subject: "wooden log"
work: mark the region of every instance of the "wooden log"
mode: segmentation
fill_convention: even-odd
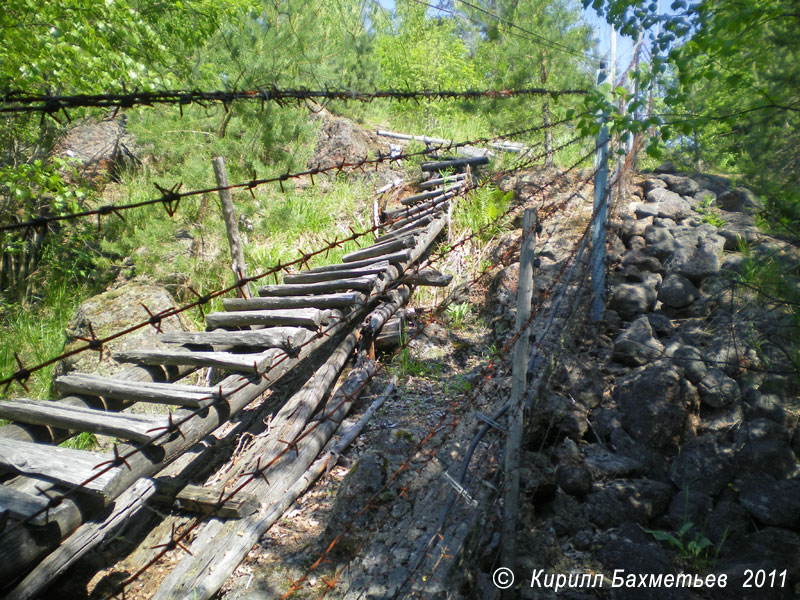
[[[400,202],[404,205],[408,206],[433,198],[440,196],[444,193],[443,189],[439,188],[417,194],[401,199]]]
[[[441,211],[447,207],[446,202],[441,202],[421,212],[412,214],[410,216],[400,219],[395,220],[391,223],[388,226],[390,230],[397,230],[417,221],[422,218],[428,216],[436,217]]]
[[[425,136],[406,134],[382,130],[377,130],[376,135],[403,140],[414,140],[423,142],[427,144],[434,144],[446,146],[454,146],[458,152],[458,148],[470,149],[470,151],[483,150],[472,146],[458,146],[454,140]],[[515,142],[503,141],[499,142],[488,142],[487,145],[491,148],[504,151],[517,153],[522,152],[525,148],[524,144]]]
[[[98,472],[96,467],[102,463],[113,460],[113,456],[86,451],[22,442],[16,442],[0,439],[0,464],[7,468],[26,474],[33,474],[61,484],[72,486],[80,485]],[[81,492],[107,495],[105,491],[109,484],[121,471],[118,467],[114,467],[81,487]]]
[[[240,519],[252,514],[258,509],[259,504],[257,498],[251,494],[244,492],[239,492],[233,497],[225,500],[223,506],[216,506],[220,499],[228,493],[220,489],[208,488],[196,485],[184,485],[167,478],[155,478],[156,492],[152,497],[152,501],[168,505],[180,510],[223,518]]]
[[[236,280],[247,278],[247,269],[243,253],[242,244],[235,210],[229,189],[220,189],[219,194],[221,203],[223,219],[225,224],[232,260],[232,269]],[[218,188],[227,188],[228,182],[224,159],[222,156],[217,156],[212,159],[212,164]],[[242,286],[242,293],[246,296],[250,296],[248,286]]]
[[[400,219],[422,214],[437,206],[442,205],[455,195],[455,192],[451,191],[437,195],[431,200],[419,204],[415,206],[404,207],[384,212],[384,217],[396,221]],[[395,225],[395,222],[387,224]]]
[[[445,275],[434,269],[428,269],[420,271],[412,271],[403,276],[403,281],[409,285],[420,286],[445,287],[449,285],[453,279],[453,275]]]
[[[330,418],[313,425],[314,430],[307,433],[291,455],[271,466],[265,474],[270,486],[259,478],[251,482],[252,492],[262,499],[264,509],[252,517],[239,522],[226,524],[213,521],[200,528],[190,549],[194,556],[187,555],[163,581],[152,600],[196,599],[205,600],[214,595],[263,532],[276,521],[296,497],[287,493],[313,462],[351,406],[356,390],[360,390],[364,382],[375,373],[377,367],[371,360],[367,366],[354,370],[343,385],[330,399],[323,410]],[[249,450],[246,465],[260,457],[262,461],[270,459],[286,447],[277,440],[296,440],[306,427],[307,422],[357,344],[358,336],[351,333],[312,378],[281,410],[271,423],[276,434],[257,442],[257,446]],[[376,318],[382,325],[408,296],[408,289],[399,294],[393,293],[393,301],[374,312],[370,319]]]
[[[72,431],[97,433],[137,442],[145,442],[155,435],[151,430],[166,426],[167,420],[162,417],[129,413],[121,413],[64,405],[50,401],[35,401],[23,399],[14,399],[0,402],[0,417],[30,424],[58,427]]]
[[[199,367],[212,367],[230,371],[250,373],[259,373],[270,368],[274,360],[285,354],[283,350],[273,348],[261,353],[243,354],[238,354],[227,352],[177,351],[126,351],[114,353],[115,359],[124,362],[129,362],[152,365],[191,365]],[[314,336],[309,331],[309,337]]]
[[[444,185],[444,189],[449,189],[451,184],[462,181],[467,178],[465,173],[459,173],[451,175],[443,177],[431,179],[416,184],[418,188],[424,190]]]
[[[342,258],[342,262],[347,263],[385,255],[402,249],[411,248],[415,245],[415,237],[410,234],[401,238],[370,246],[345,254]]]
[[[55,507],[47,511],[48,499],[42,496],[37,496],[25,493],[6,486],[0,485],[0,511],[4,514],[7,519],[9,516],[21,521],[26,521],[32,525],[39,526],[47,525],[49,517],[55,517],[54,513],[62,507]]]
[[[369,265],[365,267],[324,272],[315,272],[317,273],[306,272],[284,275],[283,280],[283,284],[292,284],[313,283],[325,281],[330,281],[343,278],[359,277],[365,275],[371,275],[383,273],[389,266],[388,261],[384,261],[375,266]]]
[[[341,308],[350,308],[364,305],[365,295],[359,292],[347,292],[333,294],[309,296],[296,296],[253,298],[244,299],[238,298],[223,299],[224,310],[233,311],[264,310],[302,308],[316,308],[320,309]],[[348,269],[351,265],[335,265]],[[389,264],[388,261],[374,264]],[[312,269],[306,272],[321,272]]]
[[[376,280],[376,276],[373,275],[356,278],[350,278],[333,281],[308,284],[267,285],[259,288],[258,292],[260,296],[289,296],[321,294],[350,290],[371,291]]]
[[[432,216],[425,216],[410,223],[404,227],[396,230],[392,230],[376,238],[376,243],[380,243],[388,240],[395,239],[404,235],[405,234],[414,230],[420,230],[425,226],[432,222],[433,218]]]
[[[69,393],[100,396],[107,398],[155,403],[172,404],[197,408],[211,404],[213,400],[219,397],[219,389],[194,386],[182,386],[175,384],[160,384],[132,383],[112,378],[107,378],[86,374],[72,374],[58,377],[55,381],[55,388],[63,393]]]
[[[311,308],[302,309],[225,312],[210,313],[206,315],[206,322],[209,328],[241,327],[254,325],[275,326],[296,326],[316,329],[331,315],[330,311]]]
[[[193,345],[228,346],[234,346],[260,348],[276,348],[285,346],[286,344],[299,345],[303,343],[312,335],[307,329],[299,327],[276,327],[262,330],[193,332],[169,332],[159,336],[159,341],[172,344]],[[246,299],[246,303],[253,303],[260,299]]]
[[[422,163],[421,167],[421,171],[426,172],[443,171],[451,169],[464,168],[468,166],[473,167],[481,165],[485,165],[489,163],[489,157],[476,157],[474,158],[464,158]]]
[[[354,268],[366,267],[372,265],[378,265],[382,266],[391,265],[396,265],[404,262],[408,260],[410,256],[410,251],[406,250],[401,251],[373,258],[347,263],[340,263],[312,268],[303,272],[314,273],[348,270]]]

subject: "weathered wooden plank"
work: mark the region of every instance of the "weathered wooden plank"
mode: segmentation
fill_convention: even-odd
[[[430,162],[422,163],[421,168],[422,172],[427,172],[440,171],[457,168],[463,168],[467,166],[474,166],[485,165],[489,163],[489,157],[476,157],[474,158],[464,158]]]
[[[59,510],[60,507],[55,507],[46,512],[46,508],[48,503],[48,499],[41,496],[36,496],[22,492],[6,486],[0,485],[0,512],[4,513],[6,517],[10,516],[21,521],[25,521],[29,519],[28,523],[38,526],[43,526],[47,524],[49,516],[54,516],[55,511]]]
[[[308,284],[267,285],[259,288],[258,293],[262,296],[294,296],[306,294],[326,294],[332,292],[351,290],[371,291],[376,280],[377,276],[372,275],[356,278],[350,278],[333,281]]]
[[[92,452],[24,442],[0,439],[0,464],[21,473],[38,475],[52,481],[70,486],[80,485],[98,472],[96,467],[102,463],[112,460],[113,456]],[[121,471],[118,467],[114,467],[82,486],[82,490],[86,492],[105,494],[105,490],[110,483]]]
[[[422,286],[445,287],[449,285],[453,279],[453,275],[445,275],[434,269],[428,269],[417,272],[413,270],[403,277],[403,281],[409,285]]]
[[[219,312],[206,315],[206,324],[212,328],[239,327],[253,325],[278,326],[297,326],[315,329],[330,316],[330,311],[312,308],[301,308],[303,309],[280,310],[243,311],[233,312]]]
[[[303,308],[317,308],[321,309],[334,308],[349,308],[363,305],[365,301],[365,295],[359,292],[345,292],[332,294],[309,296],[262,297],[245,299],[237,298],[222,299],[225,310],[230,311],[267,310],[278,309]],[[335,265],[344,268],[350,268],[351,265]],[[376,264],[389,264],[387,260]],[[322,272],[313,269],[306,272]],[[266,331],[274,331],[274,328]]]
[[[411,248],[415,245],[415,237],[410,234],[401,238],[370,246],[354,251],[343,256],[341,260],[345,263],[357,261],[368,258],[385,255],[402,249]]]
[[[330,281],[338,279],[347,278],[358,277],[366,275],[373,275],[383,273],[389,266],[388,261],[384,261],[377,266],[369,265],[365,267],[313,273],[311,272],[304,272],[285,275],[283,279],[283,284],[292,284],[313,283],[325,281]]]
[[[384,212],[384,218],[397,220],[428,212],[432,208],[442,205],[455,195],[454,190],[446,193],[438,195],[431,200],[424,202],[412,207],[407,207],[399,208]]]
[[[283,350],[273,348],[261,353],[243,354],[237,354],[226,352],[205,352],[185,350],[181,351],[125,351],[114,353],[114,358],[120,361],[151,365],[191,365],[201,367],[213,367],[226,370],[250,373],[262,372],[273,364],[274,359],[284,354]]]
[[[113,436],[132,441],[145,442],[153,436],[152,430],[166,425],[166,418],[130,413],[121,413],[64,405],[50,401],[35,401],[23,399],[14,399],[0,402],[0,417],[30,424],[60,427],[72,431],[89,432]]]
[[[310,335],[307,329],[299,327],[275,327],[267,329],[244,331],[179,332],[173,332],[165,333],[157,338],[162,342],[171,344],[192,345],[230,346],[269,348],[283,347],[287,343],[294,345],[302,344]],[[246,299],[245,303],[255,303],[256,299]]]
[[[410,256],[410,250],[403,250],[401,251],[373,258],[350,262],[345,264],[344,263],[322,266],[309,269],[306,272],[314,273],[344,270],[372,265],[399,264],[408,260]]]
[[[208,488],[196,485],[184,485],[173,481],[169,478],[155,478],[156,492],[152,498],[153,501],[168,504],[180,510],[218,517],[240,519],[253,513],[258,509],[259,501],[251,494],[241,491],[232,498],[227,499],[222,506],[216,506],[220,499],[227,493],[215,488]]]
[[[439,203],[424,211],[417,214],[412,214],[411,216],[393,221],[388,227],[392,231],[397,230],[417,221],[423,217],[429,216],[436,217],[442,210],[446,208],[446,203]]]
[[[147,384],[142,382],[132,383],[112,378],[107,378],[84,374],[72,374],[58,377],[55,381],[56,389],[63,393],[87,394],[124,400],[171,404],[193,407],[205,406],[211,403],[211,399],[216,399],[219,395],[218,389],[172,384]]]

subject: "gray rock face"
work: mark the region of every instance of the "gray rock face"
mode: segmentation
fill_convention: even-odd
[[[764,525],[795,528],[800,526],[800,480],[774,480],[759,477],[757,478],[747,478],[737,483],[740,490],[740,502],[752,516]]]
[[[692,282],[685,277],[677,273],[670,273],[664,280],[658,292],[658,300],[667,307],[679,309],[688,306],[700,297],[700,293]]]
[[[717,195],[714,191],[707,189],[701,189],[692,195],[694,203],[697,205],[708,205],[712,206],[716,203]]]
[[[586,498],[586,514],[589,519],[601,527],[614,527],[626,522],[645,524],[663,514],[666,510],[674,489],[668,484],[662,482],[646,479],[620,480],[596,483],[595,489]]]
[[[732,480],[735,472],[732,451],[719,445],[713,440],[700,438],[692,443],[685,445],[671,463],[669,470],[669,478],[679,489],[692,491],[712,495],[716,495],[724,489]]]
[[[688,408],[679,372],[672,366],[661,363],[656,363],[642,370],[622,378],[614,389],[612,395],[621,409],[623,426],[633,438],[646,446],[656,449],[677,445],[683,435],[688,413]]]
[[[623,267],[629,266],[633,266],[642,271],[647,271],[655,273],[661,272],[663,268],[661,262],[655,256],[651,256],[637,250],[633,250],[627,253],[626,253],[622,261]]]
[[[632,207],[633,212],[637,219],[652,219],[660,214],[660,209],[657,204],[649,203],[635,203]]]
[[[661,178],[649,178],[645,180],[644,185],[645,193],[657,188],[666,188],[667,186],[666,182]]]
[[[678,194],[662,188],[655,188],[647,193],[647,202],[655,204],[658,208],[657,216],[663,218],[668,218],[676,221],[682,219],[691,213],[691,205]],[[648,206],[646,204],[641,206]]]
[[[707,372],[707,368],[701,352],[696,348],[692,346],[683,346],[676,350],[672,358],[676,365],[682,368],[687,379],[693,383],[696,384],[703,379]]]
[[[748,472],[759,475],[768,475],[776,479],[781,479],[795,474],[797,469],[797,459],[789,444],[791,432],[780,425],[769,419],[756,419],[745,423],[738,429],[735,436],[736,448],[736,459],[740,472]]]
[[[666,184],[670,190],[682,196],[693,196],[700,191],[700,187],[692,178],[677,175],[667,174],[663,174],[659,176]]]
[[[66,331],[67,339],[64,350],[68,351],[86,343],[78,338],[90,339],[93,331],[97,338],[103,338],[146,320],[150,317],[142,305],[146,306],[153,315],[176,306],[168,292],[159,286],[135,280],[93,297],[80,304]],[[158,330],[148,326],[105,344],[101,359],[96,352],[84,352],[65,359],[56,366],[56,375],[77,371],[107,375],[111,375],[127,368],[129,364],[119,363],[112,358],[112,353],[128,350],[149,349],[169,349],[169,345],[160,343]],[[163,332],[190,330],[180,315],[163,319],[159,326]]]
[[[701,401],[705,404],[714,408],[722,408],[740,400],[740,391],[739,386],[735,380],[725,374],[722,370],[715,368],[711,368],[699,382],[697,387]]]
[[[614,348],[613,359],[621,363],[636,366],[640,366],[653,361],[660,357],[664,349],[663,345],[655,338],[647,316],[643,315],[632,322],[614,341]]]
[[[649,311],[652,307],[656,300],[656,293],[653,287],[643,283],[626,283],[615,286],[608,303],[609,308],[615,311],[624,319],[629,319],[639,314]]]
[[[697,285],[706,277],[719,272],[725,239],[704,227],[695,228],[678,228],[672,232],[677,246],[673,254],[664,262],[664,268],[667,273],[674,272],[682,275]]]
[[[675,494],[668,508],[668,518],[671,525],[677,532],[685,523],[689,522],[699,524],[705,523],[713,507],[713,500],[710,495],[697,491],[684,488]]]

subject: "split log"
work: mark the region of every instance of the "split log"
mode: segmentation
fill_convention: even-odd
[[[403,277],[403,281],[409,285],[420,286],[445,287],[449,285],[453,279],[453,275],[445,275],[434,269],[428,269],[417,272],[412,271]]]
[[[145,442],[155,435],[152,430],[164,427],[167,423],[166,418],[132,413],[118,413],[65,405],[50,401],[33,401],[22,398],[0,402],[0,417],[30,424],[58,427],[72,431],[97,433],[137,442]]]
[[[387,263],[395,265],[409,261],[411,254],[409,250],[404,250],[373,258],[350,262],[345,264],[338,264],[315,267],[307,270],[306,272],[315,273],[344,270],[371,265],[381,265]]]
[[[333,281],[310,284],[301,284],[266,285],[259,288],[258,292],[260,296],[294,296],[308,294],[326,294],[331,292],[335,292],[351,290],[371,291],[376,280],[376,276],[373,275],[356,278],[344,279]]]
[[[402,228],[390,231],[376,238],[376,243],[398,238],[405,234],[414,230],[420,229],[432,222],[433,217],[429,215],[416,220]]]
[[[267,329],[244,331],[183,332],[170,332],[162,334],[158,339],[165,343],[188,345],[233,346],[268,348],[275,348],[284,347],[287,343],[294,346],[302,344],[312,335],[307,329],[298,327],[275,327]],[[260,299],[247,299],[247,304],[254,303]]]
[[[231,298],[223,299],[223,307],[228,311],[271,310],[278,309],[311,308],[325,309],[338,308],[349,308],[363,306],[365,299],[364,293],[356,292],[309,296],[294,296],[254,298],[243,299],[239,298]],[[351,268],[351,265],[341,265],[341,267]],[[313,269],[307,272],[318,272]]]
[[[458,173],[456,174],[450,175],[443,177],[431,179],[421,182],[417,186],[418,188],[424,190],[443,185],[444,184],[445,189],[449,189],[449,184],[462,181],[467,178],[465,173]]]
[[[415,245],[415,237],[410,234],[401,238],[370,246],[348,253],[342,257],[342,262],[346,263],[358,261],[364,259],[385,255],[402,249],[411,248]]]
[[[213,329],[233,327],[242,327],[254,325],[275,326],[295,326],[316,329],[331,316],[331,311],[309,308],[302,309],[225,312],[209,313],[206,317],[207,326]]]
[[[294,284],[313,283],[336,280],[343,278],[349,278],[379,274],[385,271],[389,266],[388,260],[381,263],[377,263],[381,266],[370,266],[358,268],[313,273],[309,272],[304,272],[293,274],[284,275],[283,280],[283,284]]]
[[[199,367],[212,367],[230,371],[249,373],[261,373],[270,368],[274,361],[285,354],[284,350],[273,348],[261,353],[239,354],[225,352],[177,351],[126,351],[113,353],[114,358],[119,361],[153,365],[191,365]],[[314,335],[309,333],[309,338]]]
[[[168,478],[155,478],[156,492],[152,497],[152,501],[167,505],[179,510],[191,512],[223,518],[241,519],[256,512],[259,504],[256,497],[249,493],[239,492],[232,498],[226,499],[222,506],[217,505],[221,498],[227,493],[222,490],[194,485],[181,485]]]
[[[406,206],[411,205],[442,195],[444,193],[444,189],[439,188],[424,192],[407,197],[400,200],[401,203]]]
[[[171,404],[192,407],[198,407],[207,406],[220,397],[218,388],[170,384],[140,383],[132,383],[114,378],[103,377],[87,374],[71,374],[58,377],[55,381],[55,388],[63,393],[69,393],[98,396],[106,398],[154,403]]]
[[[470,158],[454,159],[423,163],[421,166],[421,171],[426,172],[443,171],[451,169],[464,168],[468,166],[474,167],[481,165],[485,165],[489,163],[489,157],[477,157],[475,158]]]
[[[457,193],[454,190],[449,192],[441,193],[437,195],[432,199],[426,202],[421,203],[415,206],[410,206],[396,209],[384,212],[385,219],[395,219],[406,218],[424,213],[435,207],[445,203]],[[396,222],[393,222],[389,225],[396,225]]]
[[[40,495],[27,494],[0,484],[0,510],[5,518],[10,517],[22,521],[30,519],[29,523],[36,526],[44,526],[52,519],[54,521],[55,511],[64,510],[60,507],[55,507],[47,511],[48,499]]]
[[[81,485],[80,492],[107,495],[105,491],[109,484],[120,472],[119,466],[112,468],[98,476],[93,480],[84,484],[86,480],[98,473],[97,466],[113,460],[113,456],[88,451],[57,447],[0,439],[0,465],[25,474],[40,476],[52,481],[69,486]]]

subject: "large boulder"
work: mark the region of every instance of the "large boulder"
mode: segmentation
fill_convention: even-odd
[[[658,217],[671,219],[676,221],[682,219],[691,214],[691,205],[679,195],[666,189],[660,188],[653,188],[647,195],[647,202],[655,204],[658,208]]]
[[[792,528],[800,528],[800,480],[775,480],[763,477],[748,477],[738,482],[741,503],[755,519],[765,525]]]
[[[615,286],[612,291],[608,305],[610,309],[615,311],[624,319],[630,319],[640,314],[651,310],[656,300],[657,295],[653,287],[644,283],[624,283]]]
[[[664,268],[667,273],[674,272],[685,277],[697,285],[705,278],[720,271],[725,238],[717,235],[714,229],[702,226],[694,228],[680,227],[671,231],[677,248],[664,263]]]
[[[743,187],[739,187],[721,194],[717,198],[717,206],[723,210],[731,212],[756,212],[763,209],[763,204],[753,192]]]
[[[70,126],[54,145],[52,155],[74,161],[85,176],[89,178],[109,173],[115,175],[120,168],[129,167],[139,162],[137,155],[139,151],[131,135],[127,132],[125,115],[121,114],[115,117],[99,120],[92,118],[85,119]]]
[[[677,309],[684,308],[692,303],[700,297],[700,293],[692,282],[683,276],[677,273],[670,273],[664,280],[660,287],[658,294],[658,299],[664,306]]]
[[[660,174],[660,179],[664,181],[669,189],[681,196],[693,196],[700,191],[700,187],[692,178],[671,174]]]
[[[720,408],[728,406],[735,402],[739,401],[741,397],[739,386],[736,381],[717,368],[711,368],[699,382],[697,387],[701,401],[705,404],[714,408]]]
[[[175,306],[174,301],[167,291],[161,287],[144,281],[134,280],[91,298],[80,305],[66,330],[67,341],[64,349],[65,353],[84,344],[94,336],[101,339],[150,319],[147,309],[154,315]],[[159,342],[159,331],[153,326],[146,326],[105,344],[102,353],[86,351],[64,359],[57,365],[55,375],[65,374],[74,371],[111,375],[127,368],[129,364],[117,362],[112,356],[113,352],[146,349],[169,349],[168,345]],[[182,314],[161,320],[159,327],[162,332],[190,330]]]
[[[715,440],[704,438],[698,438],[691,443],[684,445],[670,465],[669,472],[670,480],[680,489],[716,496],[732,482],[735,472],[732,449],[719,445]]]
[[[683,436],[689,411],[689,402],[685,397],[686,386],[682,385],[682,379],[678,370],[673,366],[659,362],[622,378],[616,385],[612,395],[622,410],[622,424],[632,437],[650,448],[659,449],[677,446]]]

